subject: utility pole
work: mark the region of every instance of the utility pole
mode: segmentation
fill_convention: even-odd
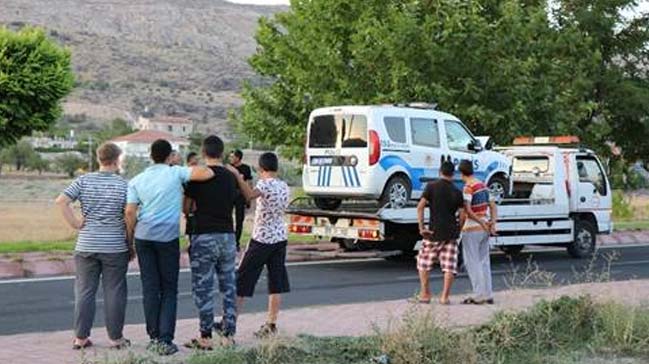
[[[92,152],[92,135],[89,135],[88,138],[88,172],[92,172],[92,159],[93,161]]]

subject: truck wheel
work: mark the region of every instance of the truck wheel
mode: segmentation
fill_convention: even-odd
[[[496,198],[496,201],[500,201],[506,197],[509,184],[508,179],[500,175],[496,175],[489,180],[487,184],[491,194]]]
[[[514,257],[520,254],[524,247],[524,245],[506,245],[504,246],[499,246],[499,248],[502,252],[511,257]]]
[[[342,203],[342,200],[338,199],[326,198],[315,198],[314,200],[315,204],[319,209],[326,210],[335,210],[339,208]]]
[[[402,176],[394,176],[389,180],[384,189],[384,191],[380,201],[381,206],[385,206],[389,203],[392,208],[402,208],[406,206],[411,196],[411,184],[409,180]]]
[[[568,245],[567,250],[570,255],[574,258],[585,258],[593,255],[596,245],[596,228],[590,221],[584,220],[575,220],[574,241]]]

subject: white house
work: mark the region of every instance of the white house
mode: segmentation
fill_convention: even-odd
[[[184,138],[175,136],[167,132],[152,130],[141,130],[134,133],[114,138],[111,141],[120,147],[123,150],[122,157],[132,157],[149,158],[150,154],[150,145],[155,141],[159,139],[164,139],[170,142],[174,150],[178,151],[181,155],[185,154],[190,144],[188,140]]]
[[[150,116],[139,116],[137,120],[134,124],[134,128],[138,130],[152,130],[159,131],[171,134],[177,137],[188,137],[193,131],[193,121],[189,118],[185,117],[165,116]]]

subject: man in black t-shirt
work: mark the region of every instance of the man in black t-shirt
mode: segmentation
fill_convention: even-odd
[[[440,169],[440,179],[430,183],[426,186],[417,208],[420,233],[424,239],[423,244],[417,257],[417,266],[419,274],[421,289],[417,302],[422,303],[429,303],[432,297],[429,285],[429,272],[437,260],[444,274],[444,283],[440,300],[440,304],[449,304],[450,289],[456,273],[457,261],[457,241],[459,237],[461,223],[458,218],[458,212],[463,206],[463,199],[462,192],[453,184],[454,166],[450,161],[444,161]],[[424,225],[424,211],[428,204],[430,216],[428,228]]]
[[[214,291],[215,273],[218,278],[220,292],[223,296],[223,320],[221,331],[226,340],[230,341],[236,330],[236,293],[235,260],[237,255],[233,223],[232,211],[238,195],[239,184],[238,171],[231,166],[224,166],[222,162],[224,147],[222,140],[215,136],[208,136],[203,143],[203,157],[207,166],[214,172],[214,178],[204,182],[190,182],[185,189],[184,208],[186,215],[193,206],[193,216],[187,232],[190,236],[189,254],[191,265],[193,298],[199,312],[200,330],[200,337],[184,345],[196,349],[210,349],[212,333],[214,326]]]
[[[239,195],[235,201],[235,230],[237,251],[240,249],[240,239],[241,239],[246,208],[250,206],[241,192]],[[237,149],[232,151],[229,157],[230,164],[237,169],[239,173],[243,176],[244,181],[252,188],[252,171],[250,167],[242,162],[243,154],[241,150]]]

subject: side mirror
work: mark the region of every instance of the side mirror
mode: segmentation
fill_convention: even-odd
[[[474,140],[470,142],[469,141],[468,147],[467,145],[469,151],[479,152],[483,150],[483,147],[480,141],[478,140]]]

